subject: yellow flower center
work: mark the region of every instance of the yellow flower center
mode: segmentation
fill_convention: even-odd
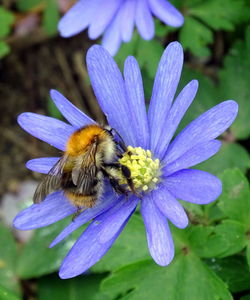
[[[139,191],[150,191],[154,189],[159,180],[161,174],[160,169],[160,163],[159,159],[153,159],[152,154],[150,150],[145,150],[140,147],[136,147],[128,146],[126,152],[123,156],[119,161],[122,165],[127,166],[131,172],[131,178],[133,182],[135,189]],[[125,178],[120,179],[120,184],[126,184]]]

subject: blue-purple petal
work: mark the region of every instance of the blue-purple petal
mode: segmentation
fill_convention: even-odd
[[[183,50],[181,45],[177,42],[173,42],[168,45],[163,54],[159,63],[154,83],[152,95],[149,107],[148,116],[150,129],[151,139],[151,149],[154,150],[158,144],[162,141],[162,130],[165,129],[167,130],[164,124],[168,116],[169,111],[172,104],[181,73],[183,62]]]
[[[143,39],[148,40],[152,39],[154,35],[154,21],[149,8],[148,5],[147,0],[137,0],[136,10],[135,19],[136,26],[139,32]]]
[[[113,192],[109,189],[102,197],[99,203],[93,207],[85,210],[66,227],[64,229],[54,240],[49,247],[53,247],[67,237],[67,236],[80,227],[84,224],[88,222],[104,212],[117,203],[119,199],[115,196]]]
[[[170,230],[167,221],[165,217],[156,206],[152,197],[149,193],[142,201],[141,208],[141,212],[145,225],[148,244],[149,251],[152,257],[158,265],[164,266],[168,265],[172,260],[174,256],[174,246]]]
[[[127,202],[131,200],[123,198],[117,205],[95,218],[85,231],[80,237],[67,255],[62,264],[59,272],[59,276],[64,279],[74,277],[81,274],[87,270],[98,261],[99,261],[112,245],[126,224],[131,215],[135,209],[135,205],[128,205]],[[121,216],[123,222],[121,222]]]
[[[189,202],[199,204],[207,204],[217,199],[222,191],[222,185],[220,180],[215,176],[206,172],[200,170],[190,169],[182,170],[164,178],[164,185],[175,198],[183,200]]]
[[[13,222],[14,227],[20,230],[27,230],[34,229],[42,227],[47,226],[60,220],[76,212],[76,208],[70,204],[70,203],[64,196],[62,191],[57,191],[47,196],[44,201],[38,204],[34,204],[20,212],[15,218]]]
[[[50,90],[50,95],[53,101],[59,110],[68,122],[72,125],[77,128],[80,128],[86,125],[94,123],[94,121],[86,115],[75,106],[59,92],[55,90]]]
[[[88,50],[87,57],[87,61],[88,71],[95,94],[100,105],[108,120],[110,126],[118,131],[123,138],[125,143],[132,146],[136,145],[136,133],[131,126],[130,111],[125,88],[125,84],[118,66],[108,52],[102,46],[94,45]]]
[[[91,20],[90,25],[89,23],[88,34],[90,39],[95,39],[99,37],[104,31],[110,23],[115,16],[115,15],[119,8],[123,0],[106,0],[100,2],[95,12],[94,16]]]
[[[102,44],[104,48],[108,50],[109,53],[113,56],[116,54],[121,44],[122,40],[121,33],[120,28],[121,30],[121,23],[122,7],[121,7],[118,12],[112,20],[105,31],[102,41]]]
[[[171,26],[176,27],[182,26],[184,22],[184,18],[180,12],[168,1],[164,0],[148,0],[149,5],[151,10],[154,15],[166,24]]]
[[[173,223],[176,227],[181,228],[185,228],[188,224],[188,218],[186,213],[184,209],[180,203],[173,197],[165,187],[161,187],[156,190],[152,191],[152,197],[154,201],[154,202],[163,215]]]
[[[145,104],[145,100],[143,88],[143,84],[140,69],[138,63],[134,57],[131,56],[126,59],[124,67],[124,73],[125,85],[127,93],[127,98],[130,104],[129,106],[133,129],[137,133],[136,140],[137,146],[140,146],[144,148],[148,148],[149,138],[149,130],[146,109]]]
[[[124,42],[129,42],[131,39],[133,33],[135,20],[136,0],[126,0],[122,6],[121,9],[122,9],[122,13],[121,17],[120,26],[121,37]]]
[[[26,167],[31,170],[37,172],[45,174],[47,174],[51,169],[58,161],[61,158],[57,157],[44,157],[42,158],[38,158],[29,160],[26,164]]]
[[[196,145],[185,153],[180,157],[174,161],[170,163],[167,163],[165,167],[162,170],[163,174],[166,176],[176,172],[182,169],[186,169],[196,165],[208,159],[212,156],[218,152],[221,146],[221,142],[217,140],[213,140],[209,141],[206,141],[202,143],[200,143]]]
[[[61,150],[65,150],[66,143],[68,139],[75,129],[71,126],[59,120],[49,117],[33,113],[23,113],[18,116],[18,122],[21,127],[26,131],[35,137]]]
[[[80,0],[62,17],[58,24],[58,29],[60,33],[61,36],[66,37],[70,37],[76,34],[77,34],[87,28],[93,18],[95,12],[99,4],[102,0]]]
[[[166,162],[175,160],[197,144],[214,139],[224,132],[232,123],[236,117],[238,110],[238,106],[236,102],[232,100],[228,100],[221,103],[215,106],[203,114],[193,121],[186,127],[181,131],[170,145],[167,151],[166,155],[164,159]]]
[[[152,149],[156,158],[162,159],[165,154],[169,144],[179,124],[192,102],[195,97],[196,93],[198,89],[198,80],[193,80],[187,84],[182,90],[174,102],[168,114],[167,118],[159,120],[158,124],[159,126],[157,130],[161,132],[160,137],[157,144],[155,142],[151,142],[152,145],[155,145],[156,148]],[[154,140],[154,136],[152,136],[151,139]]]

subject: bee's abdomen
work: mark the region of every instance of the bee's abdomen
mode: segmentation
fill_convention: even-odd
[[[72,193],[74,192],[65,191],[65,195],[74,206],[81,207],[85,207],[89,208],[93,207],[96,203],[97,199],[97,194],[93,195],[87,195]]]

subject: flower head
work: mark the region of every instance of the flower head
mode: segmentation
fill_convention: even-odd
[[[79,0],[65,15],[60,21],[58,28],[62,37],[70,37],[88,28],[88,35],[90,39],[95,39],[104,33],[102,44],[113,55],[115,55],[119,48],[122,41],[125,42],[130,42],[133,33],[134,26],[136,26],[141,37],[146,40],[152,39],[154,35],[154,23],[152,15],[154,15],[166,24],[174,27],[178,27],[182,25],[184,21],[184,18],[176,8],[166,0],[88,0]]]
[[[173,42],[165,49],[158,67],[148,112],[145,107],[142,80],[137,61],[132,57],[128,57],[125,62],[123,77],[112,57],[103,47],[95,45],[89,49],[87,56],[87,66],[93,88],[100,105],[108,120],[110,126],[116,129],[123,138],[128,148],[129,155],[124,155],[120,162],[129,167],[136,189],[141,197],[131,193],[129,197],[115,195],[111,188],[107,188],[100,202],[95,206],[84,211],[59,234],[50,246],[55,245],[85,223],[93,220],[73,246],[61,265],[60,272],[61,278],[69,278],[81,274],[94,264],[106,253],[123,229],[140,201],[141,212],[145,225],[149,251],[156,263],[162,266],[168,265],[174,257],[174,246],[168,223],[169,221],[179,228],[185,228],[188,224],[188,218],[178,199],[198,204],[208,204],[220,195],[222,189],[220,179],[206,172],[190,168],[214,155],[219,150],[221,143],[215,139],[229,127],[237,115],[238,105],[232,100],[225,101],[212,108],[193,121],[173,139],[173,136],[180,121],[195,97],[199,84],[195,79],[188,83],[174,100],[177,86],[180,78],[183,61],[183,51],[179,42]],[[31,113],[21,114],[18,119],[20,126],[31,134],[59,149],[64,151],[67,141],[74,131],[87,124],[94,122],[74,106],[57,91],[51,90],[51,96],[58,108],[70,124],[48,117]],[[24,230],[46,226],[74,213],[75,209],[60,190],[48,195],[42,203],[33,205],[18,214],[14,221],[14,227]],[[58,157],[33,159],[26,164],[29,169],[47,174],[58,160]]]

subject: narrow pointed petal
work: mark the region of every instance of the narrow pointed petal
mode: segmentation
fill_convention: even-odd
[[[143,39],[148,40],[152,39],[154,35],[154,21],[149,8],[148,5],[147,0],[137,0],[136,12],[135,16],[135,20],[136,26],[138,30]]]
[[[55,90],[50,90],[50,95],[53,101],[59,110],[68,122],[72,125],[77,128],[80,128],[86,125],[94,123],[94,121],[86,115],[75,106],[59,92]]]
[[[45,174],[47,174],[51,169],[58,161],[61,158],[57,157],[44,157],[42,158],[38,158],[29,160],[26,164],[26,167],[31,170],[37,172]]]
[[[119,8],[122,2],[122,0],[106,0],[100,2],[96,10],[95,11],[95,15],[92,19],[89,26],[88,33],[90,39],[95,39],[99,37],[104,31],[110,23],[115,16],[115,15]]]
[[[120,47],[122,41],[120,29],[121,27],[121,14],[122,12],[121,7],[120,9],[116,15],[110,23],[105,31],[102,41],[102,44],[104,48],[108,50],[111,55],[114,56],[117,52]]]
[[[167,118],[159,119],[157,124],[159,125],[157,129],[160,133],[160,138],[157,143],[153,141],[155,137],[152,135],[152,147],[154,144],[155,148],[151,150],[154,151],[155,156],[162,160],[165,154],[169,144],[179,124],[194,99],[198,89],[198,80],[193,80],[187,84],[182,90],[174,102],[168,114]]]
[[[167,163],[166,167],[163,168],[162,171],[165,176],[169,175],[183,169],[186,169],[196,165],[208,159],[218,152],[221,146],[221,142],[217,140],[210,140],[212,141],[208,141],[198,144],[189,150],[180,157],[173,162],[171,163]]]
[[[184,22],[184,18],[180,12],[168,1],[164,0],[148,0],[150,8],[153,14],[162,21],[166,24],[171,26],[176,27],[182,26]]]
[[[87,28],[93,18],[93,16],[99,4],[102,0],[90,0],[92,1],[84,0],[80,0],[74,5],[72,7],[61,19],[58,24],[58,29],[60,33],[61,36],[66,37],[70,37],[77,34]]]
[[[152,198],[153,198],[156,205],[163,215],[173,223],[176,227],[181,228],[185,228],[188,224],[188,218],[186,213],[184,209],[180,203],[173,197],[165,187],[163,187],[156,190],[155,189],[152,193]]]
[[[67,236],[80,227],[84,224],[95,218],[113,206],[118,202],[117,198],[112,191],[111,192],[110,189],[102,196],[100,203],[93,207],[85,210],[66,227],[64,229],[54,240],[51,244],[49,248],[53,247],[67,237]]]
[[[129,42],[131,39],[133,33],[135,20],[136,0],[126,0],[123,5],[121,9],[122,9],[121,21],[120,25],[121,37],[124,42]]]
[[[145,223],[148,246],[151,255],[157,264],[164,266],[168,265],[172,260],[174,256],[174,246],[170,230],[166,219],[156,206],[151,195],[147,195],[143,200],[141,206],[141,211],[144,222]]]
[[[126,59],[124,67],[124,73],[125,85],[127,93],[128,100],[130,104],[130,111],[131,119],[133,122],[132,126],[134,131],[137,133],[137,146],[140,146],[144,148],[148,148],[149,138],[149,130],[147,117],[146,110],[144,93],[143,88],[143,84],[140,69],[138,63],[134,57],[131,56]]]
[[[136,146],[136,134],[131,126],[130,111],[127,100],[124,81],[117,65],[110,55],[102,46],[94,45],[88,50],[87,57],[88,72],[90,77],[93,89],[100,105],[108,120],[109,125],[117,130],[122,137],[127,145]]]
[[[76,211],[76,208],[72,206],[69,202],[65,197],[61,191],[54,192],[56,193],[48,195],[44,201],[38,204],[34,204],[20,212],[15,218],[13,222],[14,227],[20,230],[28,230],[47,226],[60,220],[72,214]]]
[[[221,103],[215,106],[206,112],[193,121],[186,127],[181,131],[170,145],[167,151],[164,161],[173,161],[184,154],[184,153],[197,144],[217,138],[221,134],[230,126],[235,119],[237,115],[238,111],[238,106],[236,102],[232,100],[228,100]]]
[[[222,191],[222,185],[220,180],[215,176],[200,170],[188,169],[186,170],[182,170],[171,175],[172,176],[165,177],[164,184],[173,196],[179,199],[189,202],[199,204],[207,204],[217,199]]]
[[[117,205],[95,218],[85,231],[80,237],[67,255],[62,264],[60,270],[59,275],[62,279],[71,278],[81,274],[87,270],[98,261],[99,261],[112,245],[126,224],[131,215],[135,209],[135,205],[128,205],[129,199],[124,198],[122,202],[121,200]],[[124,213],[121,215],[121,211]]]
[[[33,113],[23,113],[18,116],[18,122],[21,127],[26,131],[35,137],[43,141],[44,141],[60,150],[65,150],[65,146],[68,139],[75,129],[71,126],[63,122],[53,118]]]
[[[161,133],[164,123],[168,116],[169,111],[177,88],[181,73],[183,62],[183,50],[181,46],[178,42],[173,42],[166,48],[163,54],[158,67],[154,83],[151,101],[150,102],[148,114],[150,130],[151,136],[153,137],[151,141],[151,149],[155,149],[161,140],[162,141]]]

